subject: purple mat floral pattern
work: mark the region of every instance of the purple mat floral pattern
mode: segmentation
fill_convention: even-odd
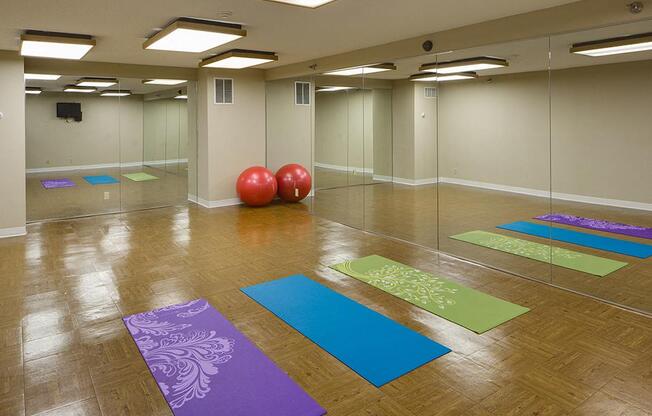
[[[589,229],[623,235],[648,239],[652,239],[652,228],[641,227],[637,226],[595,219],[580,217],[564,214],[549,214],[540,216],[534,218],[538,220],[574,226]]]
[[[42,186],[46,189],[65,188],[70,187],[74,187],[75,183],[70,180],[66,178],[63,178],[59,179],[53,179],[41,180],[41,182]]]
[[[211,414],[263,416],[321,416],[326,412],[205,300],[199,299],[183,304],[175,305],[122,318],[132,336],[166,400],[176,416],[205,415]]]

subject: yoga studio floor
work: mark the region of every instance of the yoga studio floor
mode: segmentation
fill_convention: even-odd
[[[83,216],[174,205],[186,202],[188,197],[186,164],[172,164],[159,167],[137,167],[71,171],[31,174],[27,174],[27,221],[35,221]],[[74,187],[50,189],[44,189],[41,180],[66,178],[75,183]],[[119,180],[120,183],[93,185],[85,181],[84,176],[107,175]],[[158,179],[145,181],[133,181],[121,175],[142,172],[156,177]],[[109,192],[109,199],[105,199],[105,192]]]
[[[307,391],[332,416],[525,415],[650,415],[652,411],[652,327],[649,319],[591,299],[497,271],[487,269],[399,241],[379,237],[310,215],[302,206],[273,206],[261,209],[234,207],[210,210],[193,206],[161,209],[28,225],[28,236],[0,241],[0,415],[168,415],[172,414],[120,317],[202,297],[213,305]],[[241,288],[299,272],[454,350],[446,355],[378,389],[242,293]],[[481,335],[472,332],[363,283],[332,270],[327,265],[370,254],[378,254],[439,275],[531,309],[531,311]],[[396,345],[396,355],[401,354],[401,345]]]

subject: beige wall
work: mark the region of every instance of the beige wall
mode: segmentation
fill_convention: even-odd
[[[393,168],[392,153],[393,155],[392,122],[392,89],[372,89],[373,99],[372,119],[373,131],[373,167],[375,176],[388,177],[392,175]]]
[[[652,61],[646,61],[552,71],[549,101],[548,72],[541,72],[492,77],[493,83],[485,80],[443,84],[440,96],[440,176],[545,191],[550,190],[550,177],[552,173],[552,190],[558,193],[652,204],[652,170],[649,163],[652,158]],[[549,122],[549,102],[552,110]]]
[[[26,135],[27,169],[106,164],[110,164],[142,161],[143,147],[143,105],[142,96],[134,96],[119,98],[113,97],[87,96],[79,94],[51,93],[44,93],[37,96],[26,96]],[[56,117],[56,102],[81,102],[83,117],[83,122],[70,122]]]
[[[313,131],[313,113],[314,105],[295,105],[295,81],[309,82],[309,79],[293,79],[273,81],[266,84],[267,132],[267,167],[274,172],[284,165],[290,163],[298,163],[307,168],[311,168],[313,156],[313,147],[312,143]],[[311,103],[315,102],[314,88],[311,88]]]
[[[26,221],[25,166],[25,118],[23,66],[23,59],[14,53],[5,53],[0,50],[0,111],[4,114],[0,121],[0,196],[0,237],[18,234],[23,234]]]
[[[155,161],[187,159],[188,135],[188,107],[185,100],[167,99],[145,101],[143,110],[144,116],[143,128],[144,156],[144,161]]]
[[[394,82],[392,99],[393,105],[393,176],[401,178],[412,179],[415,177],[415,159],[414,161],[415,148],[414,135],[415,131],[414,116],[415,112],[414,89],[413,82],[403,80]]]
[[[415,167],[414,180],[426,180],[433,181],[437,176],[437,98],[425,98],[425,88],[436,86],[433,84],[426,84],[414,82],[414,119]]]
[[[199,196],[204,204],[209,203],[213,206],[231,202],[237,195],[235,189],[236,180],[243,170],[254,165],[265,166],[265,83],[262,70],[236,70],[238,71],[199,69],[198,133],[199,159]],[[214,81],[215,77],[230,78],[234,79],[234,104],[218,105],[214,103]]]

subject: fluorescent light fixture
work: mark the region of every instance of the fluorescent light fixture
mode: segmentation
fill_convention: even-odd
[[[433,74],[429,73],[412,75],[410,78],[411,81],[428,82],[441,82],[461,80],[478,78],[477,74],[473,72],[464,72],[466,73],[446,74]]]
[[[91,93],[96,92],[96,88],[86,87],[81,87],[74,85],[69,85],[65,87],[64,88],[64,92],[71,93]]]
[[[180,94],[176,96],[175,95],[174,99],[185,100],[189,99],[187,98],[189,97],[185,94]]]
[[[22,56],[78,60],[84,57],[95,45],[95,41],[91,36],[34,31],[28,31],[21,36],[21,46],[20,53]]]
[[[391,63],[385,63],[381,64],[377,64],[343,69],[327,72],[323,75],[349,76],[365,75],[382,72],[393,70],[396,70],[396,66]]]
[[[316,8],[335,1],[336,0],[267,0],[272,2],[282,3],[295,6],[299,6],[309,8]]]
[[[29,95],[39,95],[42,93],[42,89],[37,87],[26,87],[25,89],[25,93]]]
[[[117,84],[119,80],[112,78],[105,78],[88,77],[80,79],[76,84],[76,85],[80,87],[92,87],[103,88],[110,87]]]
[[[492,57],[476,57],[472,58],[469,58],[445,62],[423,64],[418,70],[425,72],[429,72],[443,74],[450,74],[484,70],[505,67],[509,66],[509,63],[504,59]]]
[[[122,97],[129,96],[131,95],[131,91],[125,90],[103,90],[100,95],[104,97]]]
[[[24,79],[27,80],[50,80],[52,81],[57,80],[62,77],[60,76],[62,75],[46,74],[31,74],[28,73],[24,74]]]
[[[572,53],[594,57],[598,57],[619,54],[647,51],[652,50],[652,33],[645,33],[634,35],[614,38],[573,44],[569,51]]]
[[[169,85],[167,86],[174,85],[178,85],[187,82],[187,80],[167,79],[150,79],[148,80],[143,80],[143,84],[150,85]]]
[[[207,20],[188,18],[179,18],[144,42],[143,49],[199,53],[212,49],[246,36],[247,32],[243,30],[241,25]]]
[[[251,67],[278,60],[278,58],[274,52],[255,51],[251,50],[234,49],[204,60],[198,65],[201,67],[239,69]]]
[[[355,87],[337,86],[321,86],[319,87],[318,87],[316,92],[335,92],[340,91],[351,90],[355,89]]]

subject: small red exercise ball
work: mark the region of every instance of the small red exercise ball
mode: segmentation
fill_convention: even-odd
[[[276,178],[278,185],[278,194],[281,199],[288,202],[297,202],[305,198],[311,192],[311,175],[304,167],[298,164],[289,164],[280,168],[276,174]]]
[[[259,166],[255,166],[247,169],[241,173],[237,181],[236,188],[239,197],[246,205],[253,206],[263,206],[269,204],[273,199],[277,191],[277,183],[273,173],[264,167]]]

